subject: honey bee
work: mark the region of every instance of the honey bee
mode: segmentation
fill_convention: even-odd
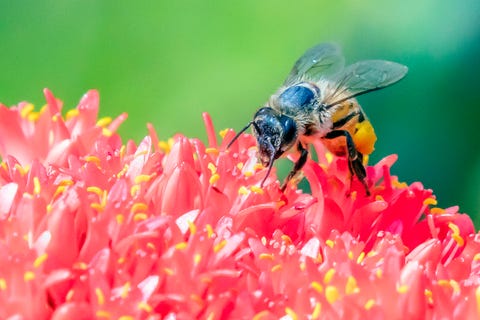
[[[329,151],[338,156],[346,157],[351,178],[356,176],[363,185],[367,195],[370,195],[363,158],[373,152],[376,136],[373,127],[355,97],[360,95],[392,85],[404,77],[409,69],[405,65],[383,60],[368,60],[360,61],[345,67],[344,58],[339,47],[329,43],[323,43],[308,49],[296,62],[284,83],[270,98],[267,103],[256,112],[252,120],[232,139],[227,148],[245,131],[252,125],[259,153],[259,160],[268,169],[265,177],[261,183],[262,187],[271,170],[274,161],[295,147],[300,155],[281,187],[283,192],[288,184],[299,172],[305,164],[308,156],[308,146],[312,139],[320,139]]]

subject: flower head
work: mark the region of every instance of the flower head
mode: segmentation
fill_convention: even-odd
[[[62,117],[60,101],[46,90],[47,105],[37,113],[28,102],[10,108],[0,105],[0,227],[0,318],[19,316],[29,319],[99,319],[222,318],[274,319],[283,317],[321,319],[401,318],[476,318],[480,311],[480,234],[476,234],[471,219],[454,208],[437,209],[434,194],[417,182],[407,186],[390,173],[397,156],[389,156],[367,169],[373,195],[366,197],[361,183],[350,185],[348,166],[344,159],[331,156],[319,142],[314,146],[319,157],[318,162],[308,161],[303,170],[312,192],[307,194],[292,186],[282,193],[274,171],[260,188],[267,169],[258,163],[255,139],[249,134],[242,135],[227,151],[225,146],[235,136],[232,130],[223,131],[218,139],[208,114],[204,116],[208,137],[208,143],[178,135],[165,142],[159,140],[152,125],[148,125],[149,133],[138,145],[131,141],[124,143],[115,131],[126,116],[98,119],[98,93],[89,91],[75,108]]]

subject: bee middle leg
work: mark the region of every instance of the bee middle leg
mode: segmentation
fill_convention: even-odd
[[[371,195],[366,181],[366,172],[365,168],[363,164],[363,154],[357,151],[353,140],[351,135],[348,131],[344,130],[335,130],[328,133],[324,138],[329,139],[335,139],[342,136],[346,138],[347,157],[349,170],[352,178],[355,174],[365,189],[367,197]]]
[[[299,142],[297,146],[297,150],[300,152],[300,156],[298,160],[295,163],[293,168],[288,175],[283,183],[281,187],[282,192],[285,190],[290,180],[295,177],[296,174],[302,169],[305,164],[307,160],[308,154],[308,150]]]

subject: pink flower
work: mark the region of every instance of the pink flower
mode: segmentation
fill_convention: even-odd
[[[0,154],[3,160],[0,169],[0,318],[51,319],[234,319],[245,318],[258,319],[426,319],[449,318],[472,319],[480,317],[480,233],[476,233],[469,216],[458,213],[458,208],[437,209],[435,196],[420,183],[404,184],[390,173],[397,156],[390,156],[367,168],[368,178],[374,186],[371,197],[366,197],[362,185],[354,182],[351,190],[346,160],[329,155],[319,142],[315,147],[320,161],[309,160],[303,171],[311,187],[311,195],[290,187],[282,194],[274,169],[263,188],[258,187],[267,170],[258,164],[254,137],[245,133],[228,151],[226,145],[234,135],[232,130],[222,131],[222,138],[218,139],[209,116],[204,114],[209,143],[179,135],[166,142],[159,141],[153,126],[148,125],[149,133],[138,145],[131,141],[124,144],[115,131],[126,117],[98,119],[98,93],[89,91],[76,108],[61,116],[61,103],[48,91],[44,91],[48,104],[37,113],[28,102],[11,108],[0,105]]]

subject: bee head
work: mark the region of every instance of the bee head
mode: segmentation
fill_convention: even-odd
[[[257,111],[252,121],[239,132],[237,134],[227,146],[228,149],[240,135],[251,126],[253,126],[253,133],[257,141],[257,145],[259,150],[259,158],[262,164],[266,167],[269,167],[267,173],[261,184],[262,185],[268,176],[272,168],[274,161],[280,157],[283,153],[291,148],[296,142],[298,134],[297,127],[295,121],[290,117],[282,114],[269,107],[263,107]]]

